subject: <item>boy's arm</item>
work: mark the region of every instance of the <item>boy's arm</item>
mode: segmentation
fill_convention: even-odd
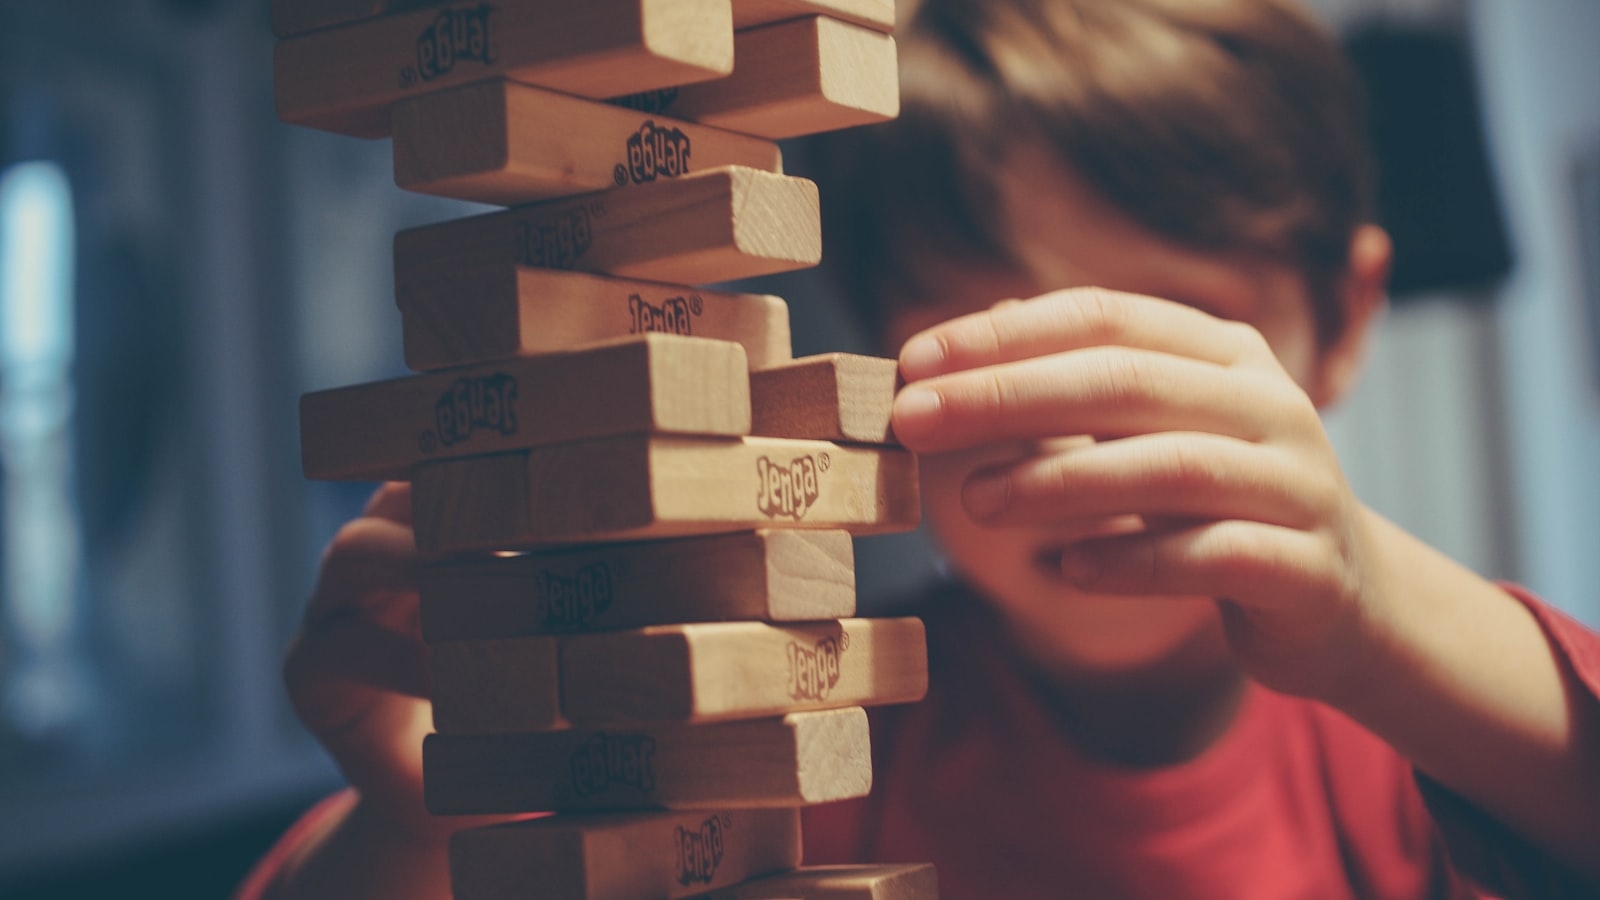
[[[1388,625],[1372,634],[1366,663],[1322,697],[1392,744],[1432,781],[1457,793],[1592,880],[1600,881],[1600,696],[1600,638],[1545,608],[1548,627],[1526,604],[1449,559],[1370,511],[1364,511],[1373,540],[1374,584],[1393,594]]]
[[[962,495],[970,515],[988,525],[1051,528],[1130,515],[1188,524],[1169,530],[1085,541],[1063,554],[1063,574],[1080,588],[1096,594],[1216,597],[1232,648],[1244,669],[1266,686],[1334,704],[1395,746],[1426,774],[1488,812],[1576,871],[1600,880],[1600,701],[1557,651],[1524,604],[1368,511],[1349,491],[1314,406],[1255,330],[1166,300],[1076,289],[951,320],[908,341],[900,362],[908,386],[896,401],[894,429],[903,444],[922,454],[1083,434],[1104,438],[1096,443],[973,474]]]
[[[234,900],[274,900],[373,897],[442,900],[451,896],[446,843],[399,832],[384,816],[362,808],[354,791],[346,791],[318,805],[281,839],[278,845],[260,862],[235,895]]]

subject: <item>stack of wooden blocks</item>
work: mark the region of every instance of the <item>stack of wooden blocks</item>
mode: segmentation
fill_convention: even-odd
[[[914,701],[927,690],[926,649],[918,619],[857,619],[851,535],[913,528],[919,514],[915,460],[891,441],[895,362],[840,354],[793,360],[783,301],[689,287],[811,266],[821,258],[816,186],[783,174],[777,139],[885,120],[898,111],[893,0],[516,0],[446,4],[415,0],[273,0],[279,113],[288,121],[356,136],[393,138],[397,182],[407,189],[510,207],[505,211],[407,231],[395,238],[396,285],[411,378],[316,393],[302,399],[303,462],[309,478],[412,481],[425,639],[431,644],[435,730],[424,747],[427,804],[437,814],[559,814],[459,832],[450,846],[456,900],[652,900],[681,897],[926,899],[937,895],[931,866],[801,868],[800,806],[864,796],[872,783],[866,706]]]

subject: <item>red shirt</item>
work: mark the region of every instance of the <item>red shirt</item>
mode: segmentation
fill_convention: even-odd
[[[1035,682],[1016,664],[985,606],[948,585],[915,610],[928,624],[931,692],[924,703],[872,711],[876,786],[869,797],[805,811],[806,863],[934,862],[943,900],[1119,900],[1264,900],[1362,898],[1582,898],[1599,894],[1462,800],[1420,777],[1392,748],[1328,707],[1251,686],[1230,729],[1190,763],[1147,770],[1127,770],[1086,759],[1064,738]],[[1533,612],[1583,688],[1600,698],[1600,637],[1526,594],[1512,590]],[[333,799],[314,810],[261,862],[236,897],[262,900],[289,851],[338,807]]]
[[[1435,786],[1426,786],[1434,809],[1425,801],[1411,766],[1386,744],[1329,707],[1250,686],[1235,721],[1220,739],[1191,762],[1141,771],[1088,760],[1063,736],[1036,681],[1020,668],[984,605],[950,585],[917,609],[929,626],[930,692],[924,704],[876,711],[873,734],[876,783],[871,797],[807,810],[805,822],[806,862],[935,862],[943,900],[1165,898],[1236,900],[1243,898],[1468,898],[1482,896],[1451,863],[1452,851],[1465,863],[1488,863],[1520,880],[1526,896],[1588,896],[1553,865]],[[1521,594],[1592,694],[1600,694],[1600,637]],[[1524,896],[1516,881],[1493,880],[1493,889]]]

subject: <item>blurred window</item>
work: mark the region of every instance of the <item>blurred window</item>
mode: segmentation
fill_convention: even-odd
[[[71,187],[61,167],[48,161],[19,164],[0,174],[0,459],[5,569],[2,583],[8,641],[2,710],[10,727],[27,740],[38,743],[84,719],[90,709],[90,685],[78,627],[80,522],[73,499],[72,448],[75,238]]]

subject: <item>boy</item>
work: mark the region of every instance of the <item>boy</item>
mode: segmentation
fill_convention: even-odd
[[[877,785],[871,798],[807,811],[807,862],[934,861],[945,897],[1371,897],[1580,896],[1600,888],[1600,640],[1532,599],[1485,582],[1380,519],[1349,494],[1315,412],[1352,384],[1389,265],[1388,238],[1366,221],[1370,190],[1352,78],[1327,37],[1289,0],[926,0],[901,31],[904,114],[898,123],[829,139],[818,156],[829,215],[830,261],[873,334],[899,353],[907,387],[895,403],[896,434],[922,457],[926,517],[952,572],[917,605],[928,624],[933,687],[925,704],[885,710],[874,721]],[[308,819],[255,881],[270,897],[446,897],[445,833],[468,822],[429,819],[420,806],[419,743],[427,728],[406,491],[391,485],[334,542],[286,673],[296,705],[357,788]]]

